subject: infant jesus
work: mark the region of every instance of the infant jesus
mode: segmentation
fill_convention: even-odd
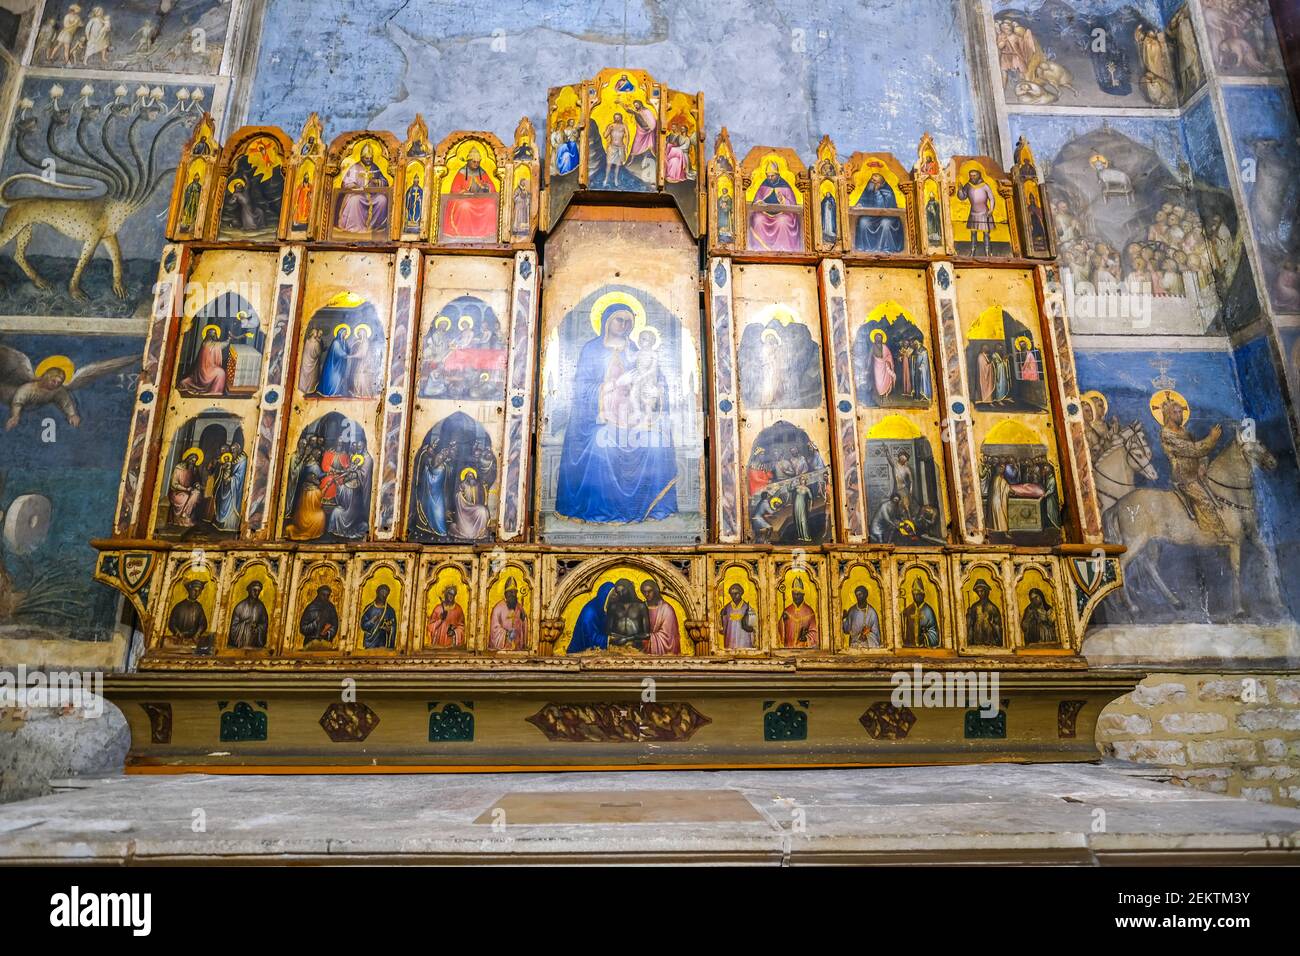
[[[638,337],[637,348],[632,367],[627,374],[630,378],[629,399],[629,426],[648,429],[654,426],[656,416],[660,410],[661,399],[659,375],[658,338],[652,329],[643,329]]]

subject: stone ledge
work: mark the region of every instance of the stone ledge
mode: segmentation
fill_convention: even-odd
[[[0,863],[18,865],[74,862],[107,865],[158,863],[400,863],[719,862],[764,864],[945,862],[950,863],[1300,863],[1300,811],[1151,782],[1141,770],[1110,765],[1000,765],[774,772],[719,771],[411,775],[405,776],[219,776],[124,777],[77,781],[67,793],[0,806]],[[691,822],[492,825],[474,822],[506,794],[525,792],[561,795],[581,791],[665,791],[712,792],[729,789],[740,792],[757,811],[755,819]],[[195,834],[191,826],[201,808],[206,831]]]

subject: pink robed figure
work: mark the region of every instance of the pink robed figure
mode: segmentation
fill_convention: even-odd
[[[489,624],[488,647],[492,650],[524,650],[526,618],[522,607],[517,604],[514,608],[509,607],[507,601],[503,599],[495,605],[491,613]]]
[[[680,634],[679,626],[674,608],[662,600],[659,604],[647,608],[650,626],[650,632],[647,652],[652,655],[677,655],[681,653]]]
[[[686,147],[669,141],[666,145],[665,154],[665,178],[667,182],[682,182],[688,178],[689,166]]]
[[[186,394],[216,396],[223,395],[226,389],[227,377],[224,358],[225,344],[217,340],[213,331],[209,331],[200,348],[196,363],[188,376],[179,383],[180,391]]]
[[[896,376],[892,353],[887,344],[882,341],[877,343],[878,348],[873,350],[872,365],[872,373],[877,395],[883,397],[891,394],[896,382]]]
[[[1022,353],[1024,356],[1021,366],[1020,376],[1022,380],[1029,381],[1037,381],[1040,377],[1040,371],[1038,361],[1032,350],[1025,349]]]
[[[768,164],[766,177],[760,185],[752,201],[749,216],[750,247],[769,251],[792,252],[802,251],[804,246],[802,216],[793,187],[782,176],[775,162]]]
[[[634,105],[633,112],[636,122],[636,131],[629,157],[634,158],[647,153],[654,155],[657,143],[658,119],[654,110],[638,101]]]

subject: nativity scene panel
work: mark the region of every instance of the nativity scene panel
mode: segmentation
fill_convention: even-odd
[[[370,537],[381,399],[385,374],[394,262],[390,255],[325,252],[309,255],[298,333],[293,396],[280,497],[281,536],[296,542],[332,542],[365,540]]]
[[[470,543],[493,539],[500,496],[506,396],[508,313],[514,260],[460,256],[429,256],[425,261],[423,300],[416,360],[407,539],[424,543]]]

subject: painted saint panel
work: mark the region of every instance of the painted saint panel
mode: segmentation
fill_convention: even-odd
[[[807,198],[799,187],[797,171],[792,168],[787,157],[780,152],[772,151],[762,156],[745,193],[747,216],[746,226],[747,232],[746,248],[750,251],[801,252],[805,247],[805,206]],[[752,155],[746,159],[746,164],[751,163]]]
[[[953,177],[950,210],[954,248],[958,255],[977,256],[1007,256],[1015,254],[1010,214],[1009,193],[997,179],[997,172],[979,157],[954,158],[950,165],[950,173]]]
[[[704,538],[700,328],[697,249],[671,211],[660,221],[565,221],[548,240],[546,288],[542,325],[538,498],[541,538],[548,543],[587,544],[695,544]]]
[[[390,134],[385,139],[375,135],[360,134],[340,145],[337,140],[330,152],[337,154],[338,171],[333,180],[327,213],[331,238],[361,240],[382,240],[388,238],[393,214],[393,197],[396,175],[395,158],[396,146]]]
[[[740,393],[740,453],[746,465],[745,491],[748,497],[748,528],[744,540],[766,544],[809,545],[834,539],[834,507],[830,471],[829,431],[825,401],[821,326],[816,272],[811,266],[750,265],[734,267],[734,306],[736,318],[736,368]]]
[[[298,335],[298,353],[294,376],[294,399],[288,434],[280,502],[282,536],[298,542],[328,542],[366,539],[371,533],[371,502],[375,484],[375,463],[389,321],[393,265],[392,255],[324,252],[309,255]]]
[[[902,253],[909,249],[907,224],[910,210],[901,185],[906,173],[890,156],[876,154],[855,154],[849,163],[848,203],[847,218],[851,251],[869,253]]]
[[[239,536],[249,485],[250,463],[257,433],[258,397],[262,387],[273,304],[277,257],[272,253],[212,249],[199,255],[190,268],[174,368],[174,381],[163,426],[162,455],[155,485],[154,533],[161,538],[188,541],[220,540]]]
[[[254,134],[238,145],[223,178],[216,233],[222,239],[274,240],[277,234],[281,216],[281,205],[285,189],[285,147],[276,137],[266,134]]]
[[[686,634],[687,609],[680,592],[680,582],[674,577],[632,564],[611,567],[595,576],[588,589],[570,598],[563,608],[561,637],[554,646],[554,654],[566,656],[588,653],[619,655],[673,657],[692,654],[691,642]]]
[[[427,543],[472,542],[494,538],[499,497],[506,388],[508,313],[514,259],[439,256],[427,258],[417,363],[408,516],[408,539]]]
[[[917,269],[851,268],[847,270],[852,377],[871,542],[909,546],[932,546],[947,541],[947,485],[934,366],[935,360],[925,271]]]
[[[993,543],[1048,544],[1062,540],[1065,517],[1062,511],[1062,484],[1049,396],[1046,388],[1041,326],[1031,274],[1010,270],[960,270],[956,281],[962,345],[972,406],[970,411],[979,458],[979,482],[988,539]]]
[[[445,158],[446,170],[442,175],[440,187],[438,239],[445,243],[495,243],[498,238],[501,194],[504,190],[495,147],[483,140],[465,138],[449,149]]]
[[[587,140],[587,186],[592,189],[641,191],[656,191],[659,179],[660,119],[660,88],[645,72],[637,70],[604,70],[595,80],[589,92]]]

